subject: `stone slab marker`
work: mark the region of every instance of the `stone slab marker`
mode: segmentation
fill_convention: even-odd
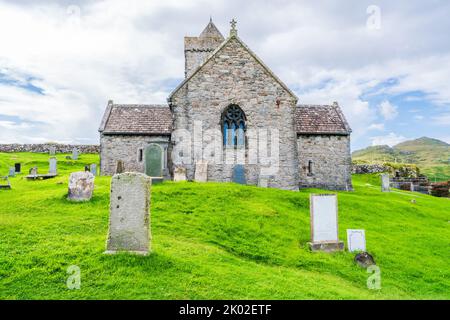
[[[73,148],[72,153],[72,159],[74,160],[78,160],[78,157],[79,153],[77,149],[78,148]]]
[[[15,177],[15,174],[16,172],[14,167],[10,167],[9,169],[9,173],[8,176],[11,177]]]
[[[49,159],[49,174],[57,174],[57,159],[54,157],[53,157]]]
[[[338,239],[338,219],[337,194],[310,194],[310,205],[311,241],[309,244],[312,251],[324,251],[329,252],[336,251],[340,251],[344,249],[344,243]]]
[[[75,172],[70,174],[69,180],[68,191],[68,200],[75,201],[89,201],[92,197],[94,186],[94,181],[95,177],[89,172],[81,171],[79,172]]]
[[[97,165],[95,164],[91,164],[90,167],[90,171],[95,177],[97,174]]]
[[[185,181],[187,180],[186,175],[186,168],[182,167],[176,167],[174,171],[174,181]]]
[[[239,165],[235,165],[233,169],[232,181],[235,183],[242,184],[246,184],[245,170],[243,165],[237,164]]]
[[[208,165],[207,161],[203,160],[198,160],[200,161],[197,161],[195,169],[195,178],[194,176],[195,181],[200,182],[206,182],[207,180],[207,169]]]
[[[128,172],[114,175],[111,181],[109,230],[105,253],[109,254],[123,251],[147,255],[150,250],[150,242],[151,238],[150,225],[150,212],[151,178],[144,174],[133,172]]]
[[[348,249],[350,252],[359,251],[365,252],[366,250],[365,230],[361,230],[347,229],[347,241]]]
[[[15,173],[21,173],[21,163],[15,163]]]
[[[51,146],[49,149],[49,155],[51,156],[55,156],[56,152],[56,148],[55,146]]]
[[[37,175],[38,173],[38,169],[37,167],[33,167],[29,169],[29,175]]]
[[[381,191],[384,192],[390,192],[390,183],[389,174],[382,174],[381,177]]]

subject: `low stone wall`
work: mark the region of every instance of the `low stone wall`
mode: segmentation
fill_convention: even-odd
[[[95,153],[99,153],[100,148],[99,145],[81,145],[59,144],[52,144],[0,144],[0,152],[23,152],[44,153],[48,153],[51,147],[55,147],[57,153],[71,153],[74,147],[76,147],[80,153],[91,154]]]
[[[388,167],[383,165],[377,164],[352,164],[352,174],[363,174],[378,173],[389,172],[391,168]]]

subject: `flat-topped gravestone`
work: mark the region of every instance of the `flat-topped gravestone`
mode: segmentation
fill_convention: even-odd
[[[310,197],[311,241],[309,244],[312,251],[324,251],[328,252],[335,251],[339,251],[344,249],[344,243],[338,239],[338,219],[337,194],[311,194]]]
[[[108,237],[106,247],[106,253],[114,253],[122,251],[147,255],[150,249],[151,234],[150,229],[150,210],[151,188],[151,178],[145,174],[132,172],[121,173],[114,175],[111,181],[110,204],[110,213]]]
[[[55,174],[56,176],[57,172],[57,159],[54,157],[53,157],[49,159],[49,174]]]
[[[49,155],[51,156],[55,156],[56,152],[56,148],[55,146],[51,146],[49,149]]]
[[[90,167],[90,171],[95,177],[97,174],[97,165],[95,164],[91,164]]]
[[[89,201],[92,197],[94,186],[94,181],[95,177],[89,172],[81,171],[79,172],[75,172],[70,174],[69,180],[68,191],[68,200],[75,201]]]
[[[381,177],[381,191],[384,192],[390,192],[390,183],[389,174],[382,174]]]
[[[185,181],[187,180],[186,173],[186,168],[182,167],[176,167],[174,170],[174,181]]]
[[[244,166],[239,164],[237,165],[235,165],[233,169],[232,181],[235,183],[242,184],[246,184],[246,180]]]
[[[79,152],[77,148],[73,148],[72,153],[72,160],[78,160]]]
[[[204,160],[200,160],[198,161],[197,161],[195,169],[195,175],[194,180],[198,182],[206,182],[207,180],[207,174],[208,162]]]
[[[15,174],[16,172],[14,167],[10,167],[9,169],[9,173],[8,176],[11,177],[15,177]]]
[[[359,251],[365,252],[366,250],[365,230],[364,230],[347,229],[347,241],[348,249],[350,252]]]
[[[125,171],[124,162],[122,160],[118,160],[116,163],[116,169],[115,173],[117,174],[124,173]]]
[[[15,173],[21,173],[21,163],[15,163]]]

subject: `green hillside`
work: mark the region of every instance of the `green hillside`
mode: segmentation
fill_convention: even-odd
[[[396,145],[392,148],[386,145],[380,146],[372,146],[352,153],[353,160],[372,162],[394,162],[415,164],[420,168],[421,172],[429,176],[430,180],[435,181],[447,180],[450,179],[450,145],[440,140],[424,137],[418,139],[404,142]]]
[[[309,207],[309,193],[322,190],[286,191],[225,183],[168,183],[152,186],[151,221],[153,253],[147,257],[124,254],[104,255],[108,224],[110,177],[96,177],[96,186],[93,199],[87,203],[71,203],[66,201],[68,174],[98,160],[98,156],[82,154],[77,162],[66,161],[63,155],[58,155],[60,176],[46,181],[28,181],[21,175],[11,179],[13,190],[0,190],[0,299],[450,299],[450,267],[448,262],[450,241],[450,200],[405,192],[380,193],[378,176],[369,175],[353,176],[355,192],[339,192],[339,237],[346,241],[346,228],[362,228],[366,230],[367,246],[381,270],[381,290],[369,290],[365,284],[370,274],[353,263],[354,254],[347,252],[331,254],[310,252],[307,245],[310,236]],[[44,173],[47,168],[48,155],[0,153],[0,174],[5,174],[8,167],[18,160],[25,163],[24,172],[32,165],[38,165]],[[78,290],[67,290],[67,268],[72,265],[80,266],[82,287]]]

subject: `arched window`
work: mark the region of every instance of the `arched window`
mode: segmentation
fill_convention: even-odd
[[[244,113],[240,107],[236,105],[231,105],[227,108],[226,108],[222,116],[223,140],[224,146],[245,146],[245,134],[246,126],[245,124],[246,118]]]

